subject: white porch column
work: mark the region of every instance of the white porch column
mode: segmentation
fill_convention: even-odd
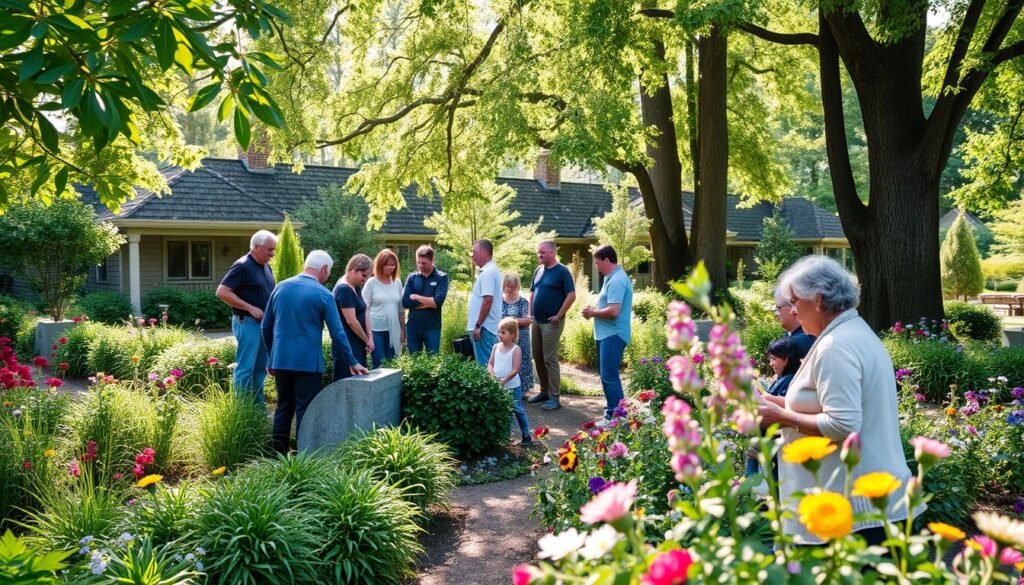
[[[141,317],[141,286],[140,263],[140,255],[139,244],[142,237],[138,234],[129,233],[127,237],[129,248],[128,270],[129,276],[129,295],[131,304],[136,317]]]

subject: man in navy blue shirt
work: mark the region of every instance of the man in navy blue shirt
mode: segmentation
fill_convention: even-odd
[[[564,329],[564,317],[576,299],[574,283],[570,271],[558,261],[556,245],[553,241],[547,240],[539,243],[537,249],[538,267],[534,274],[531,286],[531,302],[530,309],[533,320],[531,332],[532,351],[540,385],[539,393],[527,401],[531,403],[543,403],[543,409],[552,410],[560,408],[560,368],[559,357],[560,339]]]
[[[259,403],[265,403],[263,387],[266,376],[267,350],[259,327],[275,284],[274,276],[268,262],[273,258],[278,240],[274,233],[261,229],[251,237],[249,254],[235,261],[222,280],[216,291],[216,296],[232,308],[232,331],[237,341],[236,364],[233,376],[234,391],[249,393]]]
[[[806,355],[814,341],[816,337],[808,335],[803,331],[801,323],[788,299],[777,290],[774,292],[775,304],[775,314],[786,333],[796,344],[802,355]]]
[[[442,307],[447,295],[449,283],[447,275],[434,267],[434,251],[429,245],[422,245],[416,251],[417,271],[409,274],[403,291],[402,306],[410,311],[406,320],[406,331],[407,347],[410,352],[425,351],[439,354],[440,348],[442,317]]]

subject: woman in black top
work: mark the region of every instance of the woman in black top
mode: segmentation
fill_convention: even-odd
[[[346,267],[346,273],[336,283],[333,292],[349,342],[358,362],[363,366],[367,366],[367,354],[373,351],[374,346],[366,314],[366,305],[359,291],[372,272],[372,261],[366,254],[357,254],[350,259]],[[331,350],[334,364],[333,375],[334,381],[351,376],[347,360],[340,354]]]

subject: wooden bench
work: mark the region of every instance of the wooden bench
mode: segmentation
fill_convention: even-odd
[[[1008,316],[1024,316],[1024,294],[999,294],[985,293],[978,296],[982,304],[996,306],[1005,311]]]

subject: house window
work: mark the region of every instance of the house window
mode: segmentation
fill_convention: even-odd
[[[96,267],[96,273],[95,277],[97,283],[108,283],[108,258],[104,258]]]
[[[643,262],[636,266],[636,274],[641,275],[649,275],[651,272],[651,262]]]
[[[189,241],[177,240],[166,242],[167,274],[167,280],[208,280],[212,278],[212,241]]]
[[[411,245],[405,244],[389,246],[398,258],[400,266],[404,269],[407,274],[415,270],[415,260],[412,256]]]

